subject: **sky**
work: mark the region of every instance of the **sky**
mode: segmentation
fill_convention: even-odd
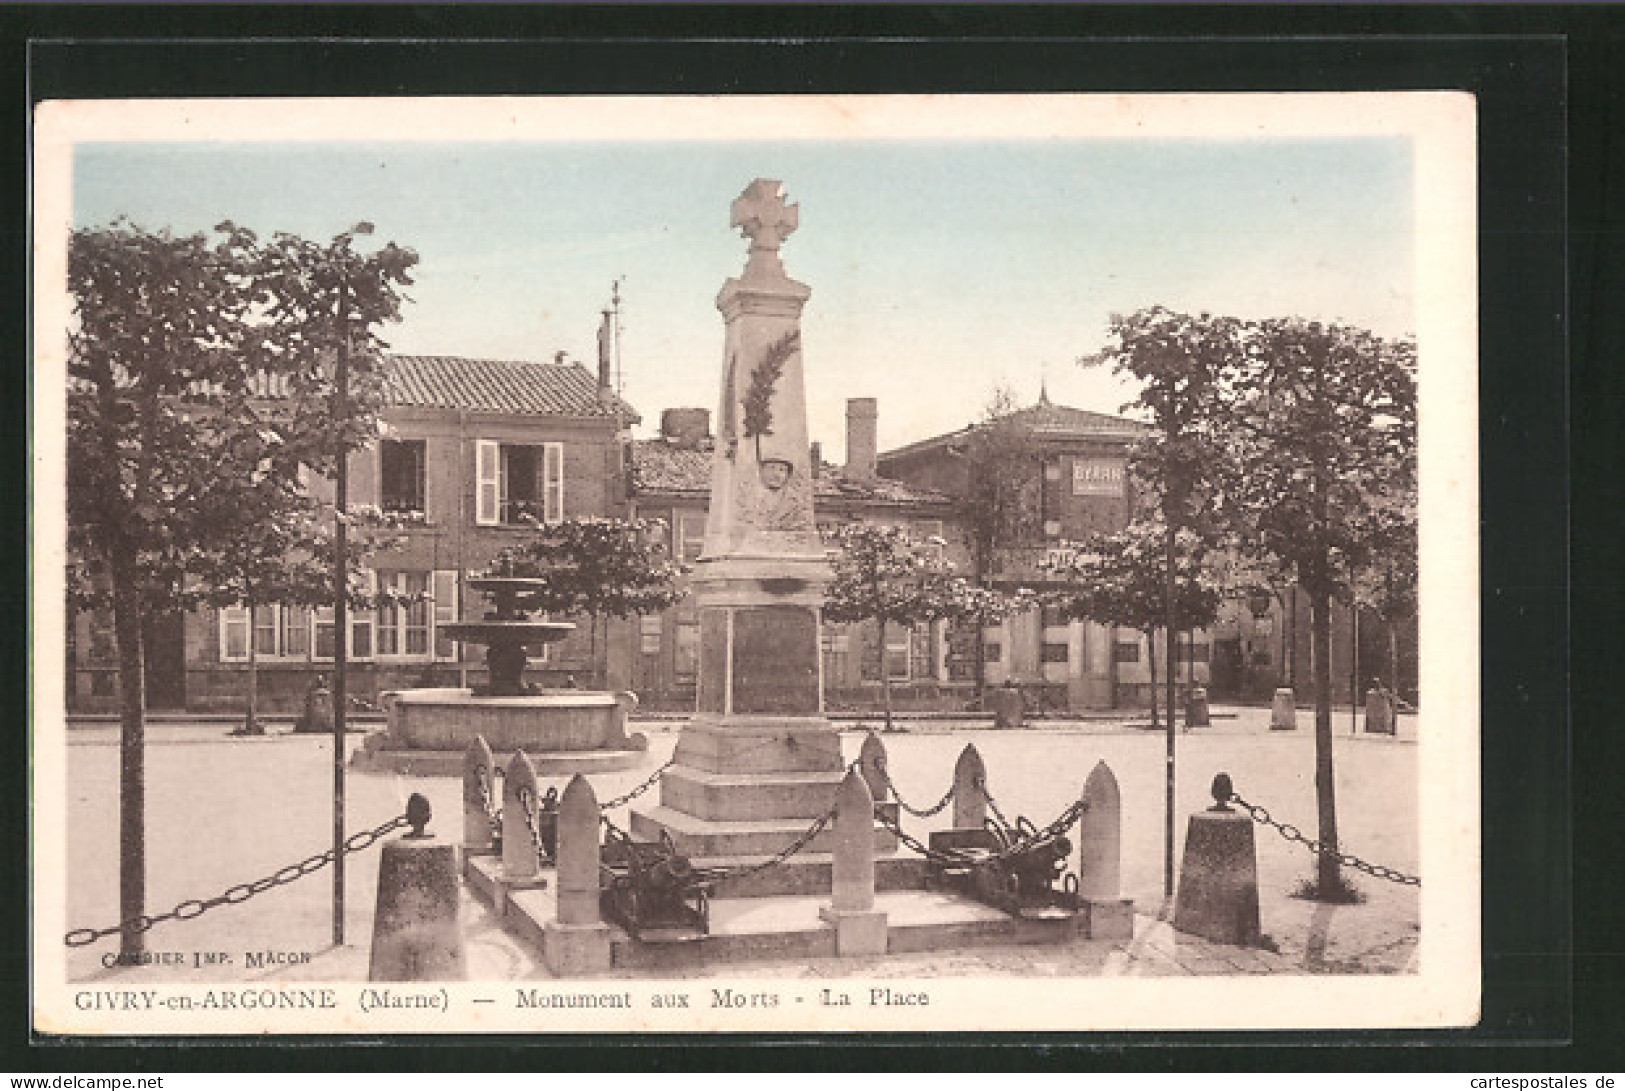
[[[813,290],[802,318],[810,435],[837,461],[844,450],[845,399],[877,397],[882,451],[963,426],[978,417],[999,385],[1030,404],[1044,382],[1052,401],[1114,414],[1134,391],[1107,370],[1076,365],[1103,345],[1109,315],[1152,305],[1249,317],[1288,315],[1349,322],[1391,337],[1415,332],[1413,146],[1405,136],[1253,139],[726,140],[187,142],[81,142],[73,159],[73,219],[77,226],[100,226],[122,216],[145,228],[202,231],[227,218],[265,235],[281,230],[324,239],[361,221],[420,255],[402,322],[382,331],[395,352],[551,361],[559,350],[594,367],[599,316],[621,280],[623,390],[651,434],[666,406],[716,408],[724,328],[714,300],[724,281],[742,270],[748,242],[729,226],[730,203],[757,176],[780,180],[801,224],[781,251],[788,273]]]

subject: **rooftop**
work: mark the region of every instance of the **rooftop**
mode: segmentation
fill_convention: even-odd
[[[385,387],[387,401],[394,406],[456,409],[480,412],[607,418],[618,412],[627,422],[638,422],[639,416],[629,404],[614,395],[602,400],[595,376],[579,363],[564,364],[442,356],[390,355],[385,357]]]
[[[1035,404],[1011,412],[998,419],[1025,426],[1038,435],[1055,438],[1097,438],[1129,440],[1138,438],[1148,430],[1147,424],[1130,419],[1052,403],[1045,392]],[[973,424],[956,431],[920,440],[880,454],[882,460],[942,446],[949,446],[972,434],[983,425]]]
[[[634,443],[632,479],[637,491],[703,497],[709,494],[713,448],[710,441],[699,447],[681,445],[659,438]],[[952,499],[945,493],[887,478],[861,479],[847,475],[842,468],[823,462],[815,476],[815,498],[822,501],[845,500],[873,503],[914,504],[949,503]]]

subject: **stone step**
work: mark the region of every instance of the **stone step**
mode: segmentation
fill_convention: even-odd
[[[834,929],[818,916],[829,903],[828,896],[764,898],[716,898],[709,903],[710,933],[680,942],[639,941],[612,926],[611,953],[612,967],[648,970],[680,970],[747,962],[836,957]],[[1022,920],[985,905],[945,892],[902,891],[876,894],[875,908],[887,916],[889,954],[1003,945],[1064,944],[1087,940],[1080,917],[1049,920]],[[552,890],[528,890],[511,893],[504,906],[504,923],[520,937],[540,947],[543,924],[552,917],[554,898]]]
[[[692,857],[769,857],[784,849],[802,835],[811,824],[811,819],[783,819],[759,821],[707,821],[665,806],[658,806],[645,811],[632,811],[630,832],[638,840],[658,840],[663,831],[669,833],[681,853]],[[836,840],[832,822],[817,834],[801,851],[826,854],[833,851]],[[896,836],[878,824],[875,828],[876,853],[890,853],[897,848]]]
[[[661,801],[664,806],[710,821],[739,821],[785,819],[812,820],[828,810],[844,777],[843,772],[804,772],[747,774],[719,773],[678,765],[667,770],[660,783]]]
[[[828,896],[832,889],[832,858],[829,854],[803,852],[771,868],[722,881],[715,890],[717,896],[723,898],[740,898],[817,895]],[[896,853],[877,855],[875,862],[876,890],[883,892],[927,889],[929,866],[923,858],[901,851]],[[693,860],[697,867],[731,870],[745,868],[759,862],[759,858],[741,857],[706,857]]]

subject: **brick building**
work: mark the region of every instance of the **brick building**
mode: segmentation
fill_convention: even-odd
[[[994,586],[1042,589],[1053,584],[1042,563],[1096,534],[1116,530],[1128,522],[1133,502],[1126,468],[1130,449],[1147,427],[1139,422],[1053,403],[1044,392],[1036,403],[1009,413],[998,422],[1027,434],[1031,441],[1030,481],[1011,483],[1038,508],[1028,530],[999,546],[987,577]],[[1164,655],[1137,631],[1065,619],[1059,612],[1048,608],[1017,615],[983,633],[988,684],[1015,683],[1051,709],[1086,710],[1148,704],[1151,655],[1156,654],[1160,679]],[[979,426],[971,425],[957,431],[924,439],[878,455],[878,468],[889,477],[959,496],[967,492],[972,436]],[[1180,679],[1208,681],[1208,638],[1201,630],[1181,638]]]
[[[384,358],[386,434],[377,444],[352,456],[349,466],[349,501],[422,515],[423,525],[408,529],[403,547],[372,559],[376,583],[425,597],[418,603],[355,613],[351,626],[349,691],[366,701],[385,690],[420,684],[458,684],[483,677],[483,648],[461,645],[439,635],[438,626],[464,616],[478,617],[486,605],[463,594],[465,576],[484,569],[496,553],[528,533],[522,518],[527,512],[545,520],[625,514],[627,496],[622,462],[635,412],[610,391],[606,375],[595,376],[581,365],[399,355]],[[273,607],[199,612],[155,621],[148,633],[148,703],[153,709],[236,710],[243,706],[250,640],[254,644],[261,707],[272,712],[296,709],[316,676],[331,668],[334,637],[331,609]],[[116,660],[110,617],[82,612],[70,624],[70,707],[77,711],[108,711],[117,707]],[[585,628],[533,658],[532,677],[544,682],[591,669]],[[313,491],[331,493],[331,482],[311,481]]]

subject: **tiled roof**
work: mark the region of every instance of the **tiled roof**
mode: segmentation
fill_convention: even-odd
[[[632,472],[634,487],[640,492],[705,496],[709,492],[713,450],[709,442],[700,448],[681,446],[659,439],[635,442]],[[859,502],[905,504],[941,504],[950,502],[950,498],[941,492],[886,478],[861,479],[849,476],[839,467],[823,462],[815,480],[815,497],[820,500],[847,500]]]
[[[1036,434],[1051,437],[1077,437],[1090,436],[1125,440],[1140,437],[1149,427],[1140,421],[1051,403],[1046,396],[1033,405],[1013,411],[1001,419],[1024,425]],[[879,454],[881,462],[903,455],[958,443],[976,431],[980,425],[971,425],[953,432],[928,438]]]
[[[604,418],[612,416],[618,406],[623,418],[633,423],[640,419],[631,406],[615,397],[601,401],[596,378],[583,365],[478,359],[444,356],[392,355],[385,357],[386,399],[393,406],[443,408],[482,412]]]
[[[1141,422],[1096,412],[1054,404],[1043,398],[1035,405],[1012,412],[1007,419],[1021,423],[1037,432],[1069,434],[1088,433],[1107,433],[1119,435],[1139,435],[1147,430],[1147,426]]]

